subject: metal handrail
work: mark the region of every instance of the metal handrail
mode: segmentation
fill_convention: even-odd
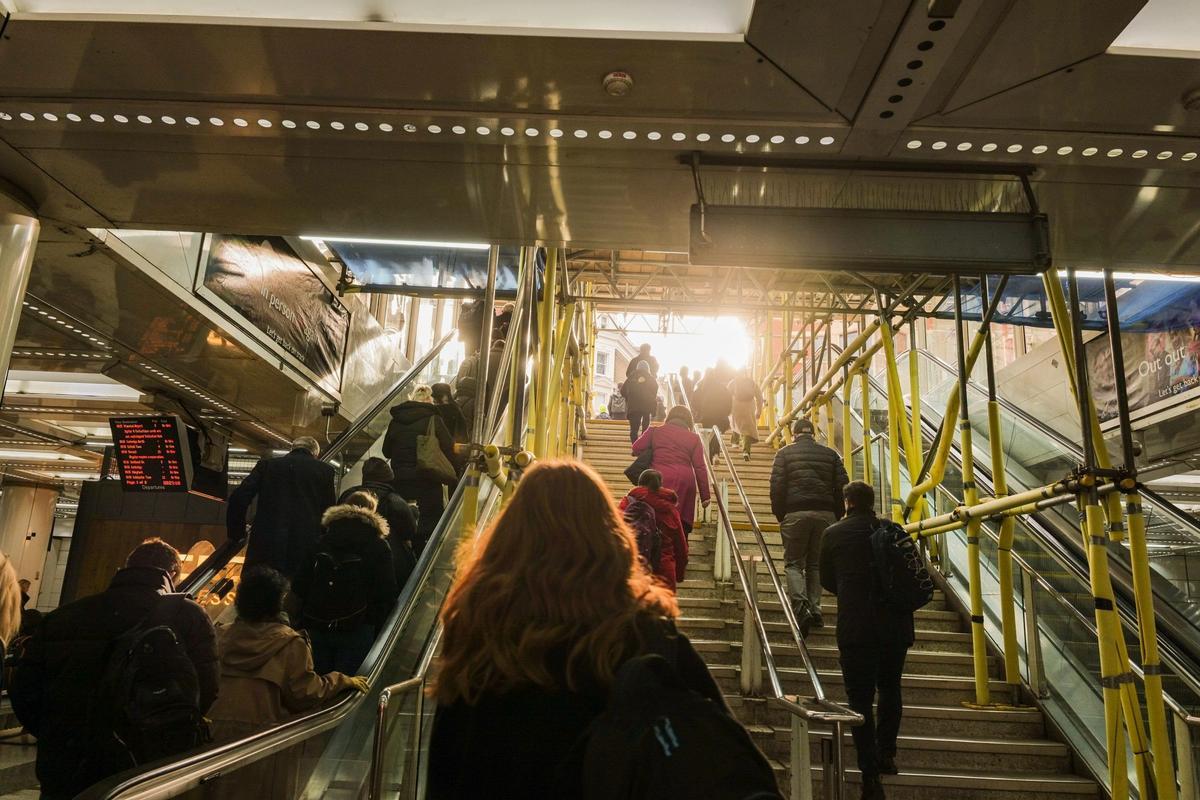
[[[385,409],[391,405],[406,387],[422,373],[454,336],[452,331],[441,338],[428,352],[406,370],[383,398],[358,417],[334,439],[319,457],[321,461],[328,463],[345,448],[348,443]],[[246,537],[234,540],[227,540],[194,569],[176,588],[178,592],[194,597],[215,578],[242,549],[246,543]]]
[[[1034,534],[1039,544],[1045,548],[1058,564],[1086,586],[1090,579],[1086,569],[1078,564],[1061,543],[1035,516],[1029,515],[1026,525]],[[1184,661],[1187,656],[1181,656],[1177,647],[1170,639],[1164,641],[1160,639],[1163,660],[1192,691],[1200,696],[1200,675],[1195,674]],[[978,462],[975,466],[975,478],[982,491],[991,492],[991,468]],[[1125,629],[1136,634],[1136,613],[1123,604],[1118,604],[1118,615]],[[1169,615],[1175,610],[1165,605],[1167,617],[1162,610],[1156,611],[1163,623],[1163,627],[1174,636],[1180,636],[1180,630]],[[1061,497],[1040,501],[1036,504],[1040,510],[1069,501],[1069,494]],[[1045,426],[1024,413],[1023,417],[1040,434]],[[1177,517],[1184,524],[1195,527],[1195,522],[1182,512],[1177,510]],[[1130,593],[1132,588],[1123,581],[1128,580],[1115,575],[1114,579],[1123,591]],[[962,460],[956,442],[948,455],[956,463]],[[877,379],[868,373],[868,379],[877,391],[885,391]],[[862,424],[861,415],[853,405],[850,410],[853,419]],[[938,427],[924,417],[921,422],[929,431]],[[1101,495],[1117,489],[1111,483],[1100,489]],[[1154,499],[1158,496],[1142,487],[1139,492]],[[887,434],[874,434],[885,438]],[[1045,431],[1049,436],[1053,431]]]
[[[272,755],[338,726],[365,701],[363,695],[352,693],[342,696],[334,703],[261,732],[233,741],[199,750],[128,777],[115,776],[91,787],[79,796],[85,800],[132,798],[136,800],[153,800],[173,796],[237,767]],[[445,510],[423,551],[391,614],[381,628],[388,633],[377,639],[364,660],[363,671],[371,686],[378,682],[388,655],[418,609],[414,599],[431,574],[437,553],[447,545],[448,531],[456,510],[462,504],[467,482],[460,480],[446,505]],[[432,359],[432,354],[406,373],[405,381],[411,380]],[[498,494],[492,490],[484,502],[491,503]],[[492,436],[498,433],[499,423],[493,421]],[[488,487],[496,488],[489,478]]]
[[[1094,620],[1081,611],[1059,590],[1043,576],[1037,568],[1032,565],[1015,550],[1011,555],[1015,564],[1027,573],[1032,581],[1047,591],[1056,602],[1065,608],[1091,635],[1099,635]],[[1186,708],[1164,691],[1163,696],[1166,705],[1179,716],[1188,720],[1190,724],[1200,724],[1200,717],[1194,717]],[[1131,672],[1139,678],[1144,678],[1144,672],[1138,664],[1131,659],[1128,663]],[[983,533],[994,542],[999,543],[999,535],[986,526],[980,526]],[[959,502],[944,486],[938,485],[937,490],[953,502]]]
[[[1054,560],[1076,580],[1086,587],[1090,578],[1075,562],[1064,554],[1061,544],[1031,518],[1022,522]],[[1068,605],[1074,614],[1084,620],[1095,634],[1094,622],[1090,621],[1014,549],[1011,556],[1031,577],[1051,591],[1055,597]],[[1193,675],[1175,656],[1172,648],[1166,647],[1163,660],[1172,669],[1173,673],[1195,693],[1200,695],[1200,676]],[[991,472],[981,465],[976,465],[975,477],[982,490],[990,490]],[[1126,630],[1136,634],[1136,620],[1123,608],[1117,616]],[[944,485],[938,485],[935,489],[957,506],[962,504]],[[1165,702],[1182,715],[1188,713],[1178,702],[1164,693]],[[851,418],[861,425],[861,416],[856,409],[851,408]],[[997,536],[986,526],[980,526],[992,539],[998,540]],[[1131,662],[1130,666],[1137,675],[1143,675],[1139,666]],[[952,449],[950,456],[954,461],[959,460],[956,451]],[[886,434],[876,434],[873,438],[879,437],[886,438]],[[929,420],[923,420],[923,424],[929,425]]]
[[[128,777],[117,777],[98,783],[80,795],[84,800],[95,799],[135,798],[141,800],[171,797],[241,765],[264,758],[337,726],[358,707],[364,698],[357,693],[343,694],[333,704],[287,721],[267,730],[236,740],[197,751]],[[435,555],[444,545],[452,513],[462,502],[466,484],[460,481],[420,558],[393,611],[383,628],[388,633],[375,642],[364,661],[365,675],[371,685],[377,682],[385,665],[386,655],[392,651],[398,638],[418,609],[413,601],[417,592],[425,583],[433,567]]]
[[[790,713],[795,718],[803,721],[799,727],[793,725],[793,736],[802,735],[811,721],[833,725],[833,741],[828,753],[831,770],[837,778],[825,782],[827,797],[837,800],[842,796],[844,773],[842,754],[843,724],[858,725],[863,723],[862,715],[827,699],[802,637],[798,636],[798,626],[785,594],[779,598],[793,636],[796,640],[815,692],[815,708],[800,704],[798,696],[789,696],[785,692],[758,602],[756,581],[748,577],[728,509],[717,487],[716,474],[705,452],[705,468],[720,520],[720,527],[727,540],[738,578],[759,644],[771,691],[769,700]],[[668,383],[669,393],[674,398],[682,398],[681,405],[691,410],[686,394],[676,383],[678,376],[672,375]],[[768,550],[758,528],[762,551],[761,559],[767,561],[778,590],[778,579]],[[811,775],[799,776],[800,764],[792,764],[793,784],[798,780],[803,785],[811,787]],[[807,740],[799,744],[807,762]],[[751,507],[746,506],[753,525],[757,525]],[[711,432],[720,440],[720,431],[715,428]],[[745,500],[744,488],[739,483],[739,491]],[[701,426],[695,425],[692,432],[700,433]]]
[[[409,693],[415,689],[423,690],[427,683],[429,671],[441,640],[443,629],[440,621],[436,626],[433,634],[412,677],[389,686],[382,689],[378,701],[376,727],[372,761],[370,767],[368,782],[370,800],[377,800],[383,796],[382,787],[383,772],[382,768],[387,742],[387,717],[392,698]],[[419,733],[424,711],[424,691],[418,691],[417,705],[414,716],[414,723]],[[419,760],[420,745],[418,740],[416,751]]]
[[[1007,398],[997,395],[996,400],[1003,408],[1014,416],[1018,417],[1038,433],[1052,439],[1072,456],[1078,460],[1082,460],[1082,450],[1079,445],[1057,430],[1050,428],[1031,414]],[[1200,540],[1200,523],[1192,516],[1146,486],[1141,485],[1138,492],[1152,501],[1152,506],[1183,526],[1196,530]],[[937,366],[951,373],[956,372],[949,364],[927,350],[921,348],[917,353],[932,362]],[[972,379],[967,379],[968,386],[983,394],[987,394],[987,389]],[[877,378],[870,376],[872,384],[878,386]]]

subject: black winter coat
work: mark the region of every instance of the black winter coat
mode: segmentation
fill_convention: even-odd
[[[402,590],[415,565],[417,554],[417,515],[413,508],[394,488],[387,484],[367,482],[346,491],[339,499],[339,504],[344,503],[349,496],[358,491],[370,492],[378,501],[377,511],[386,520],[389,530],[388,542],[391,550],[397,586]]]
[[[207,712],[218,693],[219,673],[214,627],[203,609],[193,601],[178,595],[163,597],[174,591],[168,575],[160,569],[137,567],[119,570],[106,591],[69,603],[46,615],[25,647],[16,669],[9,696],[18,719],[38,740],[36,771],[44,797],[71,797],[125,766],[109,764],[95,748],[98,738],[89,728],[89,716],[99,700],[96,687],[107,665],[110,642],[141,622],[161,602],[173,603],[175,609],[165,620],[175,633],[195,667],[199,681],[201,713]]]
[[[659,368],[659,364],[656,358],[652,356],[644,356],[639,353],[631,359],[627,366],[626,377],[631,378],[635,376],[638,366],[641,362],[645,362],[649,365],[650,371],[653,376],[657,376]]]
[[[826,529],[822,539],[820,557],[820,577],[823,588],[838,597],[837,640],[839,647],[871,645],[900,645],[910,648],[914,641],[914,614],[878,603],[878,581],[869,537],[878,521],[873,511],[853,513]]]
[[[249,505],[257,496],[257,507],[246,552],[245,568],[257,564],[266,564],[291,577],[307,557],[321,530],[320,521],[322,513],[335,502],[335,470],[331,465],[320,461],[303,449],[295,449],[283,457],[261,459],[247,477],[230,495],[227,508],[227,528],[230,539],[241,539],[245,534],[245,522]]]
[[[716,427],[723,432],[729,430],[733,403],[733,397],[726,383],[706,378],[697,385],[693,394],[693,410],[697,422],[706,428]]]
[[[627,379],[622,385],[621,391],[626,400],[627,413],[633,415],[653,413],[656,405],[658,386],[653,376],[640,373]]]
[[[786,514],[793,511],[831,511],[837,518],[844,514],[843,488],[849,481],[842,459],[837,452],[816,442],[812,435],[800,435],[794,443],[781,449],[775,456],[770,479],[771,511],[780,522]]]
[[[588,680],[585,686],[574,692],[564,689],[552,691],[535,687],[520,688],[501,694],[485,695],[475,706],[459,701],[436,709],[429,756],[430,779],[428,800],[525,800],[529,798],[556,798],[560,800],[582,796],[582,777],[575,769],[559,770],[567,762],[571,749],[591,722],[605,709],[608,689]],[[682,685],[708,698],[727,711],[721,693],[702,660],[683,634],[677,634],[676,666]],[[557,656],[556,677],[565,687],[565,650]],[[629,657],[639,654],[636,643],[631,643]],[[576,785],[560,789],[559,779]],[[673,634],[675,626],[666,623]]]
[[[362,617],[377,627],[381,625],[391,611],[399,592],[394,569],[392,551],[387,538],[387,521],[379,514],[358,506],[340,505],[327,510],[322,520],[325,531],[316,544],[316,550],[345,555],[354,555],[362,559],[367,571],[367,600],[369,604]],[[305,609],[307,602],[322,588],[314,583],[314,559],[310,559],[299,569],[291,588],[301,602],[301,619],[307,624]]]
[[[430,481],[417,471],[417,437],[428,433],[430,420],[434,420],[434,432],[446,458],[454,464],[453,439],[434,404],[415,401],[406,401],[390,410],[392,419],[385,434],[382,453],[390,460],[397,484],[418,481]]]

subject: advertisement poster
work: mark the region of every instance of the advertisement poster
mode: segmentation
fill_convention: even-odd
[[[1188,319],[1176,319],[1173,324],[1155,325],[1155,330],[1121,332],[1127,387],[1131,416],[1134,420],[1182,401],[1185,396],[1200,386],[1200,317],[1190,314]],[[1089,341],[1086,346],[1091,387],[1101,423],[1117,418],[1117,407],[1113,363],[1107,334]]]
[[[339,384],[349,321],[347,311],[306,262],[293,251],[282,238],[214,235],[202,275],[202,286],[233,309],[311,372],[319,381],[335,387]]]

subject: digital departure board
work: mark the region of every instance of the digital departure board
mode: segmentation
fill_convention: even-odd
[[[192,458],[189,450],[187,428],[178,416],[156,416],[131,418],[110,418],[114,452],[123,488],[128,491],[182,492],[189,490],[191,482]]]

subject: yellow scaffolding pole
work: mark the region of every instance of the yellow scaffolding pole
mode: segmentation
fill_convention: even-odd
[[[873,484],[872,477],[871,443],[872,435],[869,378],[867,373],[865,369],[859,371],[862,411],[863,437],[863,471],[862,480],[869,484]]]
[[[1012,688],[1014,700],[1018,695],[1021,680],[1016,625],[1012,549],[1015,531],[1015,517],[1008,516],[1001,519],[997,549],[997,564],[1001,611],[1001,622],[1006,683]],[[997,498],[1008,496],[1006,472],[1002,444],[998,401],[989,399],[988,410],[989,440],[994,493]]]
[[[842,415],[842,454],[844,464],[849,473],[853,475],[853,455],[851,399],[851,381],[847,380],[843,388]]]
[[[539,320],[539,352],[537,362],[537,383],[536,402],[533,406],[534,445],[532,449],[537,458],[546,458],[549,438],[549,417],[552,402],[550,389],[553,372],[551,360],[553,353],[556,307],[558,248],[547,248],[543,285],[543,298]]]

